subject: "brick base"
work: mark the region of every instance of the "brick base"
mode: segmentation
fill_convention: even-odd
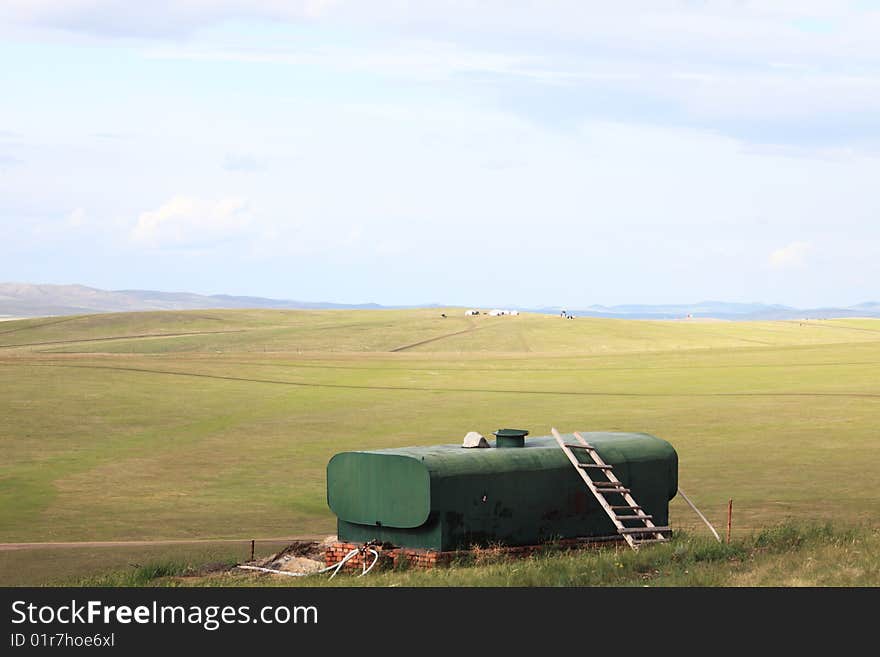
[[[389,544],[370,546],[379,553],[379,560],[373,570],[406,566],[411,568],[426,569],[450,564],[455,561],[475,563],[487,562],[496,558],[524,558],[538,553],[576,549],[586,549],[623,543],[622,536],[563,539],[550,543],[538,545],[515,546],[479,547],[468,550],[440,551],[397,547]],[[338,564],[351,550],[364,547],[357,543],[335,542],[326,549],[324,560],[327,567]],[[362,571],[365,559],[367,566],[375,559],[369,551],[362,551],[347,561],[342,569],[348,571]]]

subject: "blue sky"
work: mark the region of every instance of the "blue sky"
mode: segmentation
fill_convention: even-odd
[[[464,1],[382,2],[233,0],[136,3],[101,0],[12,0],[0,6],[0,280],[240,294],[323,301],[527,306],[689,302],[707,298],[815,306],[880,299],[880,193],[880,2],[705,2]]]

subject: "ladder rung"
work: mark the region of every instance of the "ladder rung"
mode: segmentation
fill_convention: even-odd
[[[593,481],[594,484],[599,487],[621,487],[623,486],[622,482],[606,481]]]
[[[596,489],[597,492],[603,494],[622,494],[631,492],[631,490],[627,488],[600,488],[602,487]]]
[[[615,515],[615,519],[620,520],[640,520],[653,519],[653,515]]]
[[[634,539],[633,542],[634,544],[639,545],[646,543],[650,543],[669,542],[669,539],[665,537],[661,538],[641,539]]]
[[[583,449],[587,450],[596,451],[595,448],[589,445],[574,444],[570,443],[566,443],[564,447],[571,449]]]
[[[610,505],[609,508],[613,510],[623,509],[642,510],[642,507],[635,505],[629,506],[631,505]]]
[[[614,467],[610,465],[603,465],[592,463],[579,463],[578,466],[580,468],[592,468],[606,470],[610,470]],[[603,481],[598,483],[604,483]]]
[[[618,529],[618,533],[623,534],[632,534],[655,533],[671,532],[672,528],[668,526],[662,527],[650,527],[626,528]]]

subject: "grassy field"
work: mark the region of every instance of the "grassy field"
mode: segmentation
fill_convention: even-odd
[[[324,495],[324,467],[334,453],[344,450],[459,441],[469,429],[487,433],[502,426],[522,426],[544,436],[552,425],[561,429],[647,431],[671,441],[680,454],[680,484],[714,522],[722,524],[728,498],[734,498],[734,534],[741,537],[781,521],[833,521],[844,528],[870,524],[880,515],[880,499],[872,488],[880,468],[880,321],[855,319],[740,323],[673,321],[574,320],[536,315],[467,318],[455,309],[406,311],[202,311],[113,314],[11,321],[0,323],[0,542],[27,542],[269,538],[333,533],[334,525]],[[55,560],[43,549],[0,551],[0,584],[39,583],[97,571],[100,549],[76,548]],[[699,532],[692,513],[678,499],[672,502],[672,525]],[[137,563],[144,547],[112,549],[113,558]],[[240,558],[241,548],[219,543],[210,549],[216,558]],[[181,547],[150,548],[149,559],[179,554]],[[193,553],[209,548],[202,544],[188,548]]]
[[[236,559],[218,560],[205,567],[202,562],[181,559],[160,561],[69,580],[79,586],[337,586],[341,587],[442,586],[794,586],[880,586],[880,532],[863,529],[839,530],[829,526],[787,524],[767,528],[733,540],[730,544],[720,544],[710,538],[679,533],[670,543],[635,553],[625,546],[591,551],[550,552],[523,559],[506,558],[490,547],[449,566],[426,571],[403,569],[379,571],[362,578],[355,573],[341,574],[332,580],[326,574],[300,578],[250,572],[233,568]]]

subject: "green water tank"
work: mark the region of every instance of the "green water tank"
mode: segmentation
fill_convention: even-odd
[[[486,544],[531,545],[561,538],[614,536],[617,530],[551,436],[527,438],[520,448],[467,449],[455,444],[339,453],[327,465],[327,502],[337,517],[338,540],[359,543],[374,540],[399,546],[445,551]],[[678,455],[667,441],[645,433],[581,432],[606,463],[613,465],[615,474],[632,492],[633,496],[658,526],[668,525],[668,504],[677,492]],[[577,442],[571,434],[562,436],[568,442]]]

